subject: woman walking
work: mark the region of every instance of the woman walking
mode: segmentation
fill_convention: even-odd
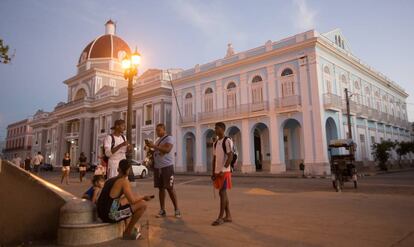
[[[65,153],[65,155],[62,161],[62,170],[61,185],[66,177],[66,184],[69,184],[68,179],[70,171],[70,165],[71,161],[69,153]]]
[[[82,182],[82,180],[86,173],[86,166],[87,158],[83,152],[81,152],[79,159],[79,166],[80,178],[80,182]]]

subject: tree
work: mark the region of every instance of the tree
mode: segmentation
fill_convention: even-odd
[[[395,143],[390,141],[383,141],[380,143],[374,143],[372,146],[373,151],[372,154],[374,157],[375,161],[379,162],[379,166],[381,170],[387,171],[388,169],[387,164],[389,157],[390,159],[390,155],[389,151],[391,151],[391,149],[395,147]]]
[[[11,60],[14,56],[14,53],[13,55],[9,55],[9,46],[8,46],[4,44],[2,39],[0,37],[0,63],[2,63],[7,64],[11,62]]]
[[[402,156],[409,154],[411,151],[412,153],[413,146],[413,142],[407,142],[401,141],[403,142],[396,142],[395,150],[399,157],[398,158],[398,163],[401,168],[401,162]]]

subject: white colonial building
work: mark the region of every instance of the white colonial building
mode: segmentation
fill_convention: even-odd
[[[262,46],[238,53],[229,45],[226,57],[180,72],[174,76],[173,84],[177,94],[178,106],[173,100],[173,134],[176,138],[177,171],[211,171],[212,145],[214,122],[224,121],[227,126],[227,135],[233,138],[239,152],[239,161],[236,169],[248,173],[259,171],[278,173],[298,169],[300,163],[304,162],[306,172],[313,174],[329,174],[330,170],[327,145],[330,139],[347,138],[347,126],[346,109],[344,101],[344,89],[348,88],[351,93],[351,113],[352,133],[357,145],[356,159],[366,164],[373,160],[371,153],[371,145],[382,140],[410,140],[410,135],[406,107],[407,93],[395,83],[360,60],[353,55],[346,40],[340,31],[336,30],[323,34],[311,30],[276,42],[268,41]]]
[[[64,153],[69,151],[72,161],[72,165],[76,165],[80,152],[84,152],[88,158],[88,162],[97,163],[103,144],[104,137],[110,133],[110,129],[116,119],[126,119],[127,103],[127,82],[124,78],[121,62],[124,56],[131,53],[129,46],[119,36],[115,35],[115,25],[111,20],[106,23],[106,33],[90,42],[82,51],[77,65],[77,74],[63,82],[67,85],[67,101],[59,103],[52,112],[39,111],[34,115],[31,125],[33,129],[33,144],[32,149],[33,153],[41,151],[47,162],[55,166],[60,166]],[[143,147],[144,139],[155,139],[155,124],[164,123],[171,132],[171,111],[172,105],[171,78],[178,70],[170,70],[148,69],[134,82],[133,103],[133,129],[131,142],[134,146],[134,158],[139,160],[143,158],[144,152]]]

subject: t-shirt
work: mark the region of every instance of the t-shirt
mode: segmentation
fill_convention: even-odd
[[[120,160],[125,159],[126,159],[126,156],[127,146],[125,146],[119,149],[117,152],[113,153],[111,152],[112,144],[112,139],[111,135],[109,135],[105,137],[104,142],[105,155],[108,157],[109,157],[109,162],[113,161],[117,161],[118,164]],[[115,142],[113,148],[123,143],[124,141],[123,137],[121,136],[117,136],[113,135]],[[125,140],[126,142],[126,137]]]
[[[14,159],[13,157],[12,163],[16,166],[20,166],[21,162],[21,158],[19,157],[15,157]]]
[[[163,154],[158,150],[155,150],[154,155],[154,167],[159,169],[162,168],[174,165],[174,156],[171,150],[169,153]],[[174,145],[174,138],[171,136],[163,136],[165,137],[158,138],[158,139],[155,143],[156,146],[167,143]]]
[[[216,141],[215,147],[215,149],[213,145],[213,155],[216,157],[215,162],[215,173],[219,173],[220,171],[225,172],[230,172],[231,170],[231,166],[229,165],[226,169],[224,166],[226,162],[227,158],[228,155],[224,153],[223,146],[224,136],[223,138]],[[227,138],[225,143],[227,152],[231,152],[233,149],[233,143],[231,139]]]
[[[43,156],[39,154],[38,154],[34,156],[33,160],[33,164],[35,165],[39,165],[41,164],[43,160]]]

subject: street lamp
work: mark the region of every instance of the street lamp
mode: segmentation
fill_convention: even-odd
[[[124,71],[124,78],[128,81],[128,85],[127,89],[128,93],[127,118],[127,140],[132,143],[132,101],[133,85],[133,81],[134,77],[138,74],[138,65],[140,64],[141,56],[137,51],[135,48],[135,52],[130,56],[126,56],[122,61],[122,67]],[[128,149],[126,156],[128,163],[131,164],[132,156],[132,150]]]

